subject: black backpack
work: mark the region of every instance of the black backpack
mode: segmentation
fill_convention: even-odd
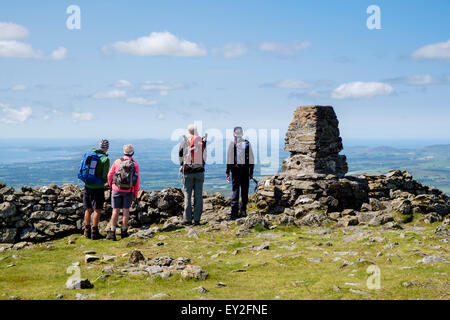
[[[128,190],[132,188],[137,182],[138,176],[136,170],[135,165],[133,160],[128,160],[121,158],[121,162],[118,171],[114,174],[113,181],[118,188],[122,190]]]
[[[248,140],[244,140],[245,144],[245,154],[244,163],[238,163],[237,154],[237,146],[235,142],[234,144],[234,166],[244,165],[247,166],[250,164],[249,157],[249,150],[250,144]]]

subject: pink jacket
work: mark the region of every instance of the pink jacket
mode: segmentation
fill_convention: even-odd
[[[121,161],[121,159],[117,159],[113,164],[108,174],[108,183],[110,187],[111,187],[113,191],[126,192],[133,192],[136,197],[137,197],[139,189],[140,180],[138,163],[131,158],[133,157],[126,156],[122,157],[126,160],[130,160],[134,161],[136,172],[138,176],[137,182],[134,187],[130,190],[122,190],[117,187],[113,182],[113,178],[114,174],[118,171]]]

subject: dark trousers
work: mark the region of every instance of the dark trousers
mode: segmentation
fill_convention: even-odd
[[[249,183],[249,168],[245,166],[241,166],[231,169],[232,185],[232,192],[233,190],[231,201],[231,212],[233,215],[237,215],[239,211],[247,212],[246,211],[248,201]],[[239,202],[239,197],[241,194],[241,202]]]

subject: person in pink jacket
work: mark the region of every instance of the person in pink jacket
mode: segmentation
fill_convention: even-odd
[[[134,151],[134,147],[129,144],[123,147],[124,156],[114,162],[108,174],[108,183],[112,190],[111,199],[113,211],[110,223],[110,228],[106,239],[116,241],[116,228],[118,221],[120,210],[122,210],[122,217],[121,238],[125,238],[128,237],[128,225],[130,208],[133,200],[136,200],[138,194],[140,181],[139,174],[139,164],[133,159]]]

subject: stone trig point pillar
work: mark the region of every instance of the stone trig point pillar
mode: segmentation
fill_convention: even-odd
[[[283,161],[282,170],[285,174],[302,176],[316,174],[331,174],[342,178],[347,173],[348,169],[345,155],[339,155],[339,152],[343,150],[342,141],[339,132],[338,121],[332,106],[316,106],[301,106],[296,109],[285,138],[285,150],[291,153],[289,157]]]

